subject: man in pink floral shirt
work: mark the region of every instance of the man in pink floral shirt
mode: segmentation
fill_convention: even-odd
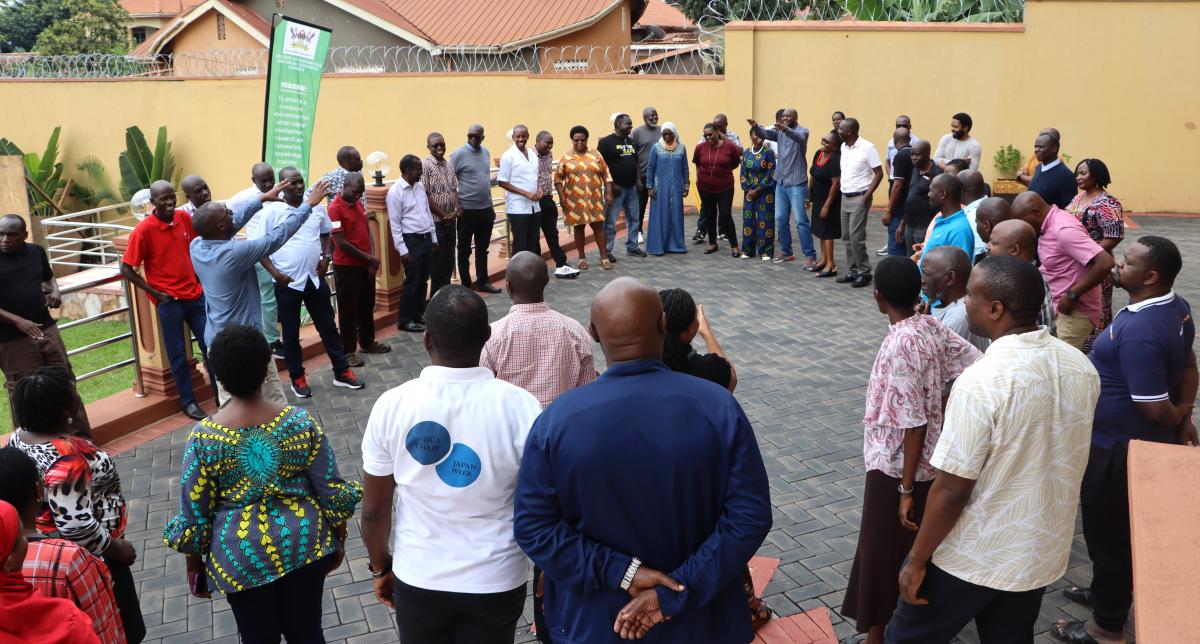
[[[888,257],[876,268],[874,297],[880,311],[889,318],[889,329],[873,365],[866,398],[864,457],[867,471],[858,547],[841,613],[856,622],[857,631],[869,634],[867,642],[882,642],[885,628],[900,593],[894,579],[915,537],[935,470],[928,464],[942,428],[944,396],[953,380],[982,355],[975,347],[931,316],[915,313],[921,290],[921,272],[908,257]]]

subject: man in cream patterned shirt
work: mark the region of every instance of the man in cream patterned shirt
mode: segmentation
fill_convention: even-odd
[[[885,633],[888,644],[937,644],[951,641],[968,622],[974,619],[982,644],[1031,643],[1044,589],[1065,572],[1073,536],[1081,479],[1088,459],[1093,415],[1100,389],[1098,374],[1086,357],[1036,324],[1044,294],[1041,277],[1033,265],[1016,257],[989,257],[975,268],[969,281],[966,305],[971,333],[993,339],[988,352],[957,379],[949,399],[943,431],[930,463],[940,471],[931,489],[919,533],[899,576],[901,599]]]

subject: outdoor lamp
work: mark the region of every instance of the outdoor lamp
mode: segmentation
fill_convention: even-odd
[[[133,195],[130,201],[130,209],[132,214],[139,222],[151,213],[153,209],[153,205],[150,200],[150,189],[141,189]]]
[[[374,186],[380,187],[384,186],[383,180],[391,171],[390,157],[384,151],[373,151],[367,155],[364,163],[368,170],[370,170],[374,179]]]

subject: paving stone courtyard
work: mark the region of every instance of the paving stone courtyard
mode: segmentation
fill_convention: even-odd
[[[684,287],[704,306],[718,338],[738,371],[737,398],[754,424],[771,482],[774,526],[758,554],[782,560],[766,592],[766,601],[783,616],[822,606],[829,607],[840,639],[852,636],[854,627],[838,616],[856,545],[864,474],[861,454],[864,396],[871,364],[888,324],[872,302],[871,289],[853,289],[802,270],[799,263],[780,265],[730,258],[727,251],[705,256],[696,245],[687,255],[640,259],[618,252],[619,263],[606,273],[596,263],[576,281],[552,280],[546,297],[554,308],[586,323],[591,299],[602,286],[616,276],[635,276],[657,288]],[[185,427],[119,455],[118,462],[130,510],[128,536],[140,553],[134,568],[150,643],[238,642],[234,619],[224,599],[200,600],[189,595],[182,556],[162,546],[162,527],[178,506],[178,469],[188,432]],[[303,405],[317,416],[331,439],[344,477],[360,478],[360,441],[373,401],[385,390],[417,376],[429,362],[416,335],[403,334],[386,339],[394,351],[384,356],[366,356],[369,364],[356,372],[368,383],[366,390],[351,392],[333,387],[328,367],[309,369],[314,396]],[[323,622],[327,641],[351,644],[397,642],[391,611],[376,601],[356,523],[351,522],[347,565],[326,581]],[[1180,244],[1186,265],[1176,290],[1193,302],[1200,301],[1200,273],[1191,266],[1200,251],[1195,219],[1138,216],[1139,229],[1127,232],[1127,240],[1146,234],[1165,235]],[[1058,590],[1069,584],[1087,584],[1091,572],[1082,538],[1077,534],[1067,575],[1046,593],[1038,626],[1038,643],[1053,641],[1045,632],[1056,618],[1085,618],[1085,610],[1066,601]],[[485,297],[493,320],[505,315],[509,302],[504,294]],[[516,642],[535,641],[528,633],[531,610],[528,603]],[[876,220],[869,228],[869,250],[881,246],[882,231]],[[962,635],[963,642],[976,642],[970,630]],[[603,370],[603,357],[596,346],[597,366]]]

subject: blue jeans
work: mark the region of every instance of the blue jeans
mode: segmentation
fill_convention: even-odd
[[[190,337],[186,335],[183,326],[185,322],[190,329],[190,333],[195,335],[211,382],[216,383],[207,362],[207,347],[204,340],[206,317],[204,296],[192,300],[173,300],[157,304],[156,308],[161,325],[164,347],[180,397],[181,406],[185,407],[197,402],[193,388],[188,360],[191,356]]]
[[[805,207],[805,201],[807,194],[807,184],[791,186],[776,185],[775,225],[780,244],[782,256],[793,256],[792,238],[788,220],[794,212],[795,217],[797,237],[800,243],[803,254],[806,258],[815,259],[816,255],[813,243],[809,219]]]
[[[888,230],[887,251],[889,256],[899,256],[906,257],[912,254],[906,251],[904,242],[896,240],[896,232],[903,220],[903,215],[894,215],[887,229]]]
[[[619,189],[619,194],[614,195],[613,201],[606,207],[605,218],[606,250],[607,254],[611,254],[614,246],[616,223],[622,209],[624,209],[627,232],[626,251],[638,248],[637,239],[641,229],[639,218],[639,206],[638,193],[635,186],[621,187],[614,184],[614,190]]]

